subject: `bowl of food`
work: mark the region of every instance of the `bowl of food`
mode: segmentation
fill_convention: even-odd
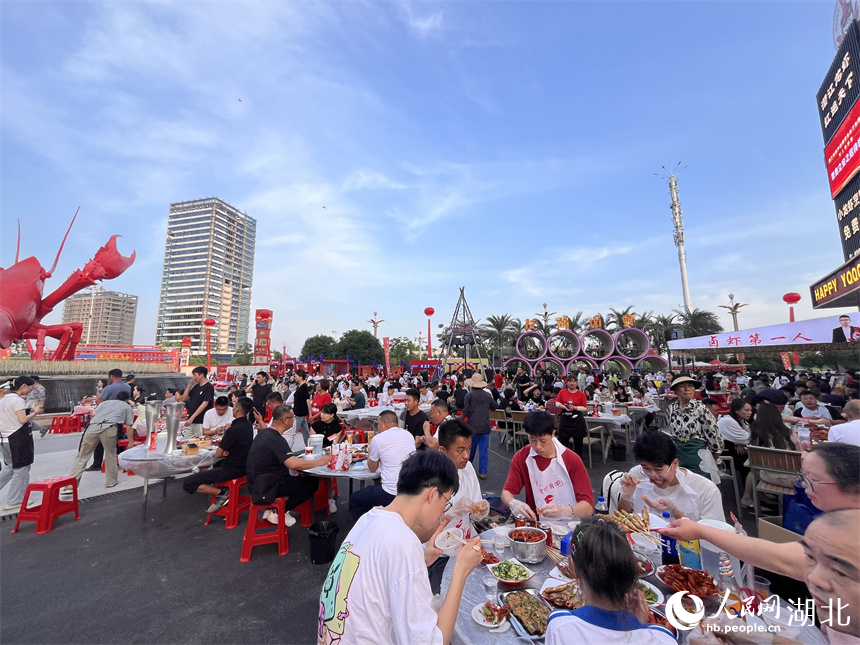
[[[462,529],[454,527],[442,531],[436,538],[434,543],[436,547],[442,550],[443,554],[449,557],[456,555],[462,545],[463,533]]]
[[[653,573],[655,569],[654,565],[651,559],[645,554],[633,549],[634,556],[637,562],[638,576],[641,577],[645,577]]]
[[[510,584],[516,584],[527,581],[533,577],[535,573],[526,567],[516,559],[512,558],[499,563],[487,566],[491,574],[503,582]]]
[[[525,563],[533,564],[540,563],[546,556],[546,542],[547,534],[542,530],[530,527],[521,527],[515,529],[509,533],[509,537],[510,543],[514,557]]]

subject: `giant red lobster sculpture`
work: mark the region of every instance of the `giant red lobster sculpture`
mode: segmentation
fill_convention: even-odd
[[[44,281],[52,276],[67,238],[77,216],[77,210],[58,250],[53,267],[47,272],[35,257],[29,257],[19,262],[20,240],[20,221],[18,229],[18,246],[16,252],[15,264],[7,269],[0,268],[0,348],[7,349],[15,342],[26,339],[36,339],[36,347],[33,357],[36,361],[44,359],[45,337],[50,336],[59,340],[59,345],[53,355],[53,360],[73,360],[76,347],[82,335],[83,324],[79,322],[54,325],[41,325],[42,318],[53,310],[59,303],[80,290],[95,285],[97,280],[113,279],[119,276],[134,262],[136,255],[134,251],[126,258],[117,251],[116,239],[120,235],[113,235],[109,240],[82,269],[78,269],[54,292],[43,298]]]

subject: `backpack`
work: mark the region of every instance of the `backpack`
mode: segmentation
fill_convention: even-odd
[[[618,507],[618,503],[621,493],[621,487],[620,480],[626,473],[620,470],[612,470],[604,477],[601,490],[601,495],[606,501],[608,505],[609,513],[613,514]]]

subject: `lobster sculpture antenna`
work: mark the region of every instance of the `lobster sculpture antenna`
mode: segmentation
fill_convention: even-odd
[[[20,221],[18,225],[18,245],[15,263],[6,269],[0,267],[0,348],[7,349],[16,341],[36,339],[36,346],[31,356],[36,360],[44,359],[45,339],[50,336],[59,340],[59,345],[52,357],[53,360],[73,360],[76,347],[82,335],[83,324],[79,322],[54,325],[43,325],[40,321],[65,299],[83,289],[95,285],[97,281],[116,278],[131,266],[136,256],[134,250],[130,256],[122,256],[117,249],[116,240],[120,235],[113,235],[81,269],[76,269],[68,279],[53,292],[43,297],[44,283],[55,271],[66,241],[80,209],[78,208],[64,237],[50,271],[46,271],[34,256],[19,261],[20,245]]]
[[[52,267],[48,272],[49,276],[52,276],[56,268],[60,256],[64,247],[64,245],[75,221],[80,209],[80,206],[76,211],[64,237],[59,248],[56,256],[55,261]],[[20,222],[19,225],[20,228]]]

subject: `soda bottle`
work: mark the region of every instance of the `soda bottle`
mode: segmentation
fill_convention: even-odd
[[[662,534],[661,560],[663,565],[680,564],[680,559],[677,546],[677,540]],[[672,523],[671,515],[667,510],[661,514],[667,524]]]
[[[607,504],[604,497],[600,496],[598,499],[597,503],[594,508],[594,513],[597,515],[609,515],[608,505]]]
[[[742,607],[743,594],[734,577],[730,558],[726,552],[721,551],[719,555],[719,564],[720,578],[717,584],[719,594],[721,598],[726,598],[725,609],[731,614],[739,614]]]

